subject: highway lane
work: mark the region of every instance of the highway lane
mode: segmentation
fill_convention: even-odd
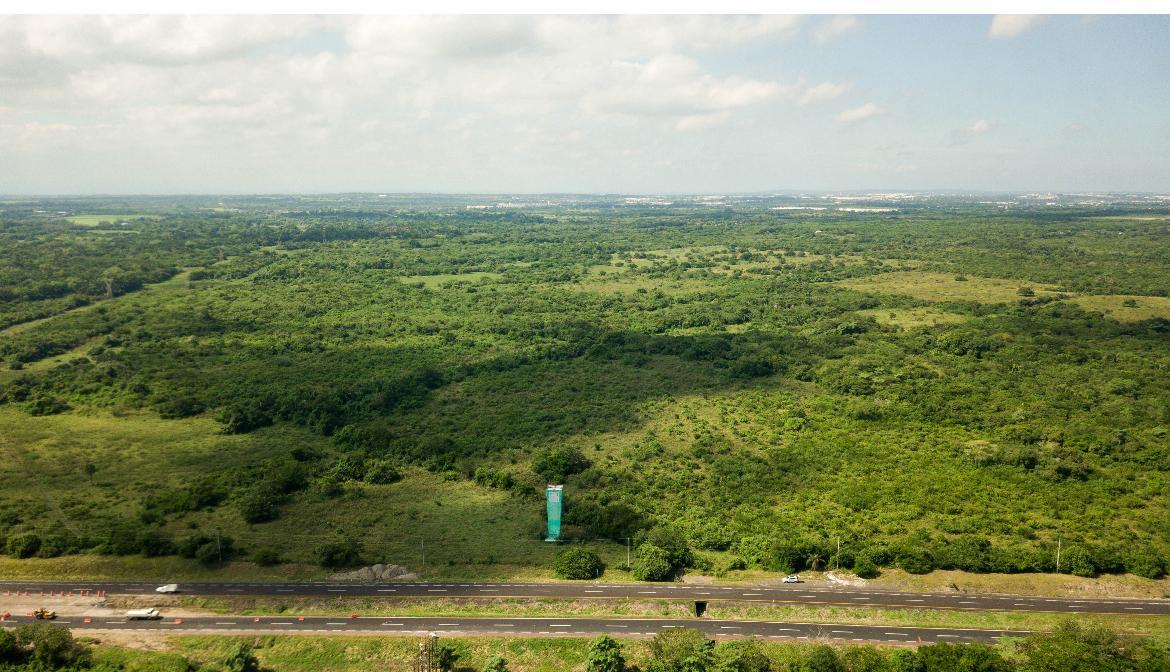
[[[181,595],[408,597],[490,598],[495,597],[656,599],[759,602],[790,605],[826,605],[893,608],[1149,615],[1170,615],[1170,599],[1082,599],[996,594],[890,592],[848,587],[814,587],[804,584],[785,584],[776,586],[667,584],[627,584],[596,582],[566,583],[515,583],[423,582],[371,583],[339,582],[272,583],[249,582],[227,583],[190,582],[179,584]],[[70,582],[0,581],[0,605],[6,592],[53,593],[84,590],[133,595],[153,594],[159,583],[109,581],[105,582]]]
[[[875,626],[723,620],[556,618],[406,617],[394,616],[349,618],[345,617],[297,617],[281,615],[268,617],[226,616],[167,618],[156,621],[129,621],[119,616],[89,617],[72,616],[61,618],[54,622],[74,630],[144,630],[187,634],[255,632],[290,634],[352,633],[418,635],[431,632],[449,635],[590,636],[604,633],[616,636],[650,636],[671,628],[696,628],[713,637],[757,637],[794,640],[829,639],[844,641],[908,644],[947,642],[993,642],[1004,637],[1023,637],[1029,633],[1024,631]],[[33,621],[32,617],[20,616],[0,623],[0,627],[15,627]]]

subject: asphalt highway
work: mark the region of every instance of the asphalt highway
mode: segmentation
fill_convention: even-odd
[[[884,592],[851,587],[829,588],[792,584],[775,586],[667,584],[623,584],[592,582],[570,583],[475,583],[445,582],[355,583],[351,582],[315,583],[191,583],[179,583],[180,595],[302,596],[357,597],[501,597],[666,599],[696,601],[743,601],[793,605],[840,605],[890,608],[1149,615],[1170,615],[1170,599],[1079,599],[997,594]],[[0,581],[0,606],[6,593],[18,592],[33,595],[85,590],[104,591],[112,595],[135,595],[154,594],[159,583],[135,582],[64,582]]]
[[[846,625],[720,620],[556,618],[382,617],[301,617],[280,616],[262,617],[228,616],[169,618],[154,621],[128,620],[122,617],[89,617],[71,616],[57,619],[55,623],[77,630],[125,630],[179,632],[187,634],[249,632],[292,634],[351,633],[417,635],[432,633],[451,635],[481,634],[535,636],[589,636],[605,633],[616,636],[649,636],[671,628],[697,628],[712,636],[733,637],[759,637],[800,640],[817,639],[908,644],[947,642],[991,642],[1006,637],[1021,637],[1029,634],[1023,631]],[[20,616],[0,623],[0,627],[15,627],[33,621],[32,617]]]

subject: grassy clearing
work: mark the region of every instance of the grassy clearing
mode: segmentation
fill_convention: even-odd
[[[899,271],[861,278],[838,281],[838,285],[869,293],[906,295],[928,301],[974,301],[982,303],[1004,303],[1017,301],[1021,298],[1017,291],[1023,287],[1030,287],[1039,295],[1054,294],[1058,293],[1023,281],[919,271]],[[957,280],[963,276],[966,280]]]
[[[891,308],[887,309],[873,309],[856,312],[861,317],[871,317],[880,324],[896,326],[902,329],[907,330],[924,327],[958,323],[967,320],[966,316],[958,314],[931,308]]]
[[[75,224],[83,226],[96,226],[103,223],[115,223],[151,216],[144,214],[83,214],[66,217],[66,219]]]
[[[439,288],[449,283],[462,282],[477,283],[486,279],[495,280],[503,276],[499,273],[482,271],[454,274],[419,275],[405,276],[398,278],[402,282],[408,284],[422,283],[426,288],[433,289]]]
[[[1069,300],[1087,311],[1099,312],[1120,322],[1135,322],[1159,318],[1165,318],[1170,319],[1170,298],[1166,297],[1119,295],[1085,295]]]
[[[983,574],[946,570],[939,570],[923,575],[913,575],[897,569],[886,569],[873,585],[888,589],[933,592],[944,592],[958,589],[971,593],[1000,593],[1045,595],[1081,598],[1131,597],[1140,598],[1170,598],[1170,578],[1154,580],[1132,575],[1104,575],[1093,578],[1085,578],[1062,574],[1005,574],[991,573]]]
[[[556,617],[653,618],[693,619],[692,602],[684,600],[505,598],[490,599],[418,598],[281,598],[217,597],[213,598],[178,598],[175,603],[180,606],[236,615],[331,615],[353,613],[369,616]],[[780,605],[756,602],[716,600],[710,603],[705,618],[717,620],[760,620],[811,623],[921,627],[1035,630],[1048,630],[1071,617],[1085,623],[1101,624],[1122,632],[1138,634],[1170,636],[1170,616],[1072,615],[1067,613],[971,611],[939,609],[906,609],[826,605]],[[161,603],[156,597],[143,600],[129,600],[114,606],[125,607]]]

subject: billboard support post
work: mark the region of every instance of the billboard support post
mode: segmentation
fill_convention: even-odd
[[[546,489],[547,533],[546,542],[555,542],[559,540],[561,529],[561,523],[563,503],[563,485],[548,485]]]

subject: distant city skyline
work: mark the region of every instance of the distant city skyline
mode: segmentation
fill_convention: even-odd
[[[0,194],[481,193],[745,194],[767,192],[923,191],[1005,193],[1052,192],[1170,192],[1170,20],[1168,16],[497,16],[349,17],[273,16],[0,17]]]

